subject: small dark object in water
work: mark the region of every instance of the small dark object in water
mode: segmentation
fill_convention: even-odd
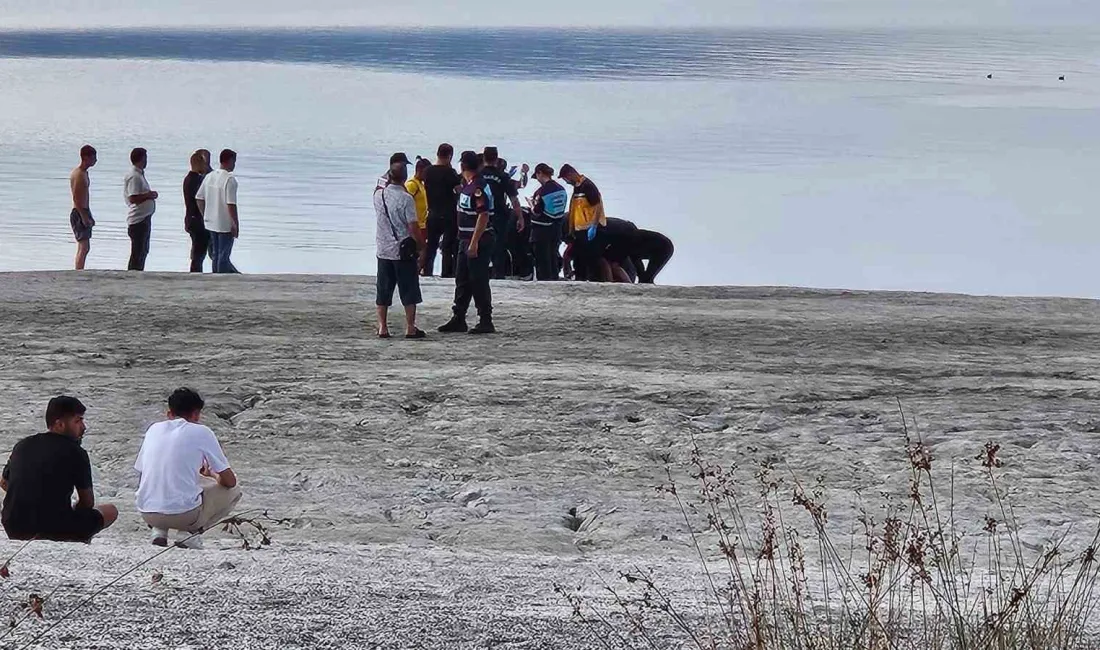
[[[1061,75],[1060,77],[1059,75],[1059,81],[1065,81],[1065,75]]]
[[[986,79],[991,79],[993,78],[993,74],[991,72],[989,75],[988,73]]]

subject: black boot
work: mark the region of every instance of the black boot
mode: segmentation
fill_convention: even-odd
[[[438,331],[442,333],[466,333],[469,329],[466,320],[457,316],[453,316],[447,323],[439,327]]]
[[[469,330],[469,334],[492,334],[496,332],[495,328],[491,319],[482,318],[477,325]]]

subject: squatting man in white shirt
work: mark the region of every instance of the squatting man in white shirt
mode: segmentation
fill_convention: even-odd
[[[179,532],[178,546],[195,549],[202,549],[202,533],[227,518],[241,497],[236,477],[213,431],[200,423],[204,401],[198,393],[188,388],[179,388],[168,399],[167,420],[152,425],[146,433],[134,467],[141,476],[136,501],[137,509],[146,523],[153,529],[152,544],[166,548],[170,530]]]

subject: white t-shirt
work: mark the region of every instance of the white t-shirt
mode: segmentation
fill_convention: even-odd
[[[417,224],[418,220],[413,199],[402,184],[389,184],[383,188],[375,191],[373,203],[376,214],[376,254],[379,259],[390,260],[400,260],[400,242],[409,236],[408,224]],[[400,239],[394,237],[395,232]]]
[[[196,195],[196,199],[205,202],[204,215],[205,226],[207,230],[220,233],[228,233],[232,231],[233,223],[228,206],[237,204],[237,180],[232,173],[223,169],[217,169],[207,175],[204,179]]]
[[[216,474],[229,469],[229,464],[213,431],[205,426],[188,422],[182,418],[153,424],[146,433],[134,467],[141,475],[136,501],[137,510],[142,513],[181,514],[199,507],[202,502],[202,488],[200,482],[200,471],[204,463]]]
[[[134,166],[126,175],[124,181],[124,199],[128,207],[127,225],[134,225],[152,216],[155,211],[155,200],[150,200],[137,204],[130,203],[129,197],[149,193],[151,189],[142,170]]]

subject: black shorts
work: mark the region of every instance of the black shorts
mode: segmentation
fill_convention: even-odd
[[[78,210],[74,208],[71,212],[70,217],[70,224],[76,241],[79,242],[90,240],[92,236],[92,226],[86,226]]]
[[[87,542],[104,529],[104,519],[100,511],[94,508],[79,508],[50,522],[38,522],[37,526],[30,527],[16,526],[9,522],[4,525],[5,530],[9,538],[13,540],[29,540],[34,539],[64,542]]]
[[[394,290],[398,288],[403,306],[410,306],[419,304],[423,301],[419,281],[419,272],[417,260],[387,260],[378,258],[376,305],[388,307],[392,305]]]

